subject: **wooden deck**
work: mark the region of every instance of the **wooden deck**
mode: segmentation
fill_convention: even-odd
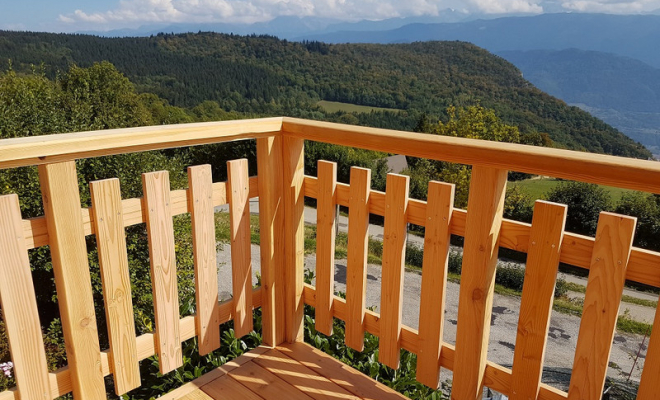
[[[194,381],[170,393],[162,398],[167,400],[254,399],[292,400],[303,399],[348,399],[401,400],[406,397],[322,352],[304,343],[280,345],[276,348],[260,347],[232,361]]]

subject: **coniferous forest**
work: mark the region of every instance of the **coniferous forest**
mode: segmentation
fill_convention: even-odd
[[[389,45],[359,44],[330,45],[318,42],[291,42],[268,36],[240,36],[214,33],[168,34],[137,38],[105,38],[83,35],[17,32],[0,32],[0,71],[11,69],[20,73],[43,73],[52,80],[73,66],[88,67],[96,62],[108,61],[133,82],[139,92],[156,94],[171,105],[190,109],[206,101],[216,102],[223,111],[244,113],[251,116],[282,115],[320,119],[412,131],[424,114],[432,120],[445,118],[448,106],[463,107],[479,105],[492,110],[507,124],[517,126],[522,134],[547,134],[557,147],[643,158],[651,157],[649,152],[605,123],[538,90],[523,78],[519,70],[503,59],[473,45],[461,42],[425,42]],[[324,100],[402,110],[397,112],[353,113],[328,113],[315,103]]]

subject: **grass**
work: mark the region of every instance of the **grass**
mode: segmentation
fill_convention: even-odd
[[[375,111],[401,112],[404,110],[398,109],[386,108],[367,106],[358,105],[347,103],[335,102],[322,100],[322,101],[317,102],[317,105],[323,108],[327,112],[332,113],[341,111],[351,113],[369,113]]]
[[[622,297],[622,301],[627,303],[641,305],[639,306],[644,306],[653,308],[657,308],[658,304],[658,301],[654,301],[645,299],[642,299],[624,294]]]
[[[622,302],[653,308],[657,308],[658,305],[658,301],[649,300],[645,299],[642,299],[624,294],[622,297]],[[581,293],[586,293],[586,286],[571,282],[566,282],[566,288],[571,291]]]
[[[230,224],[229,213],[225,212],[215,212],[216,232],[216,241],[224,243],[228,243],[230,240]],[[260,244],[259,216],[250,214],[250,220],[251,242],[253,244]]]
[[[534,199],[538,199],[545,198],[545,194],[560,184],[560,180],[552,178],[541,178],[539,179],[530,179],[514,182],[509,182],[509,185],[519,186]],[[615,203],[619,201],[625,193],[633,192],[630,190],[606,186],[601,186],[608,192]]]

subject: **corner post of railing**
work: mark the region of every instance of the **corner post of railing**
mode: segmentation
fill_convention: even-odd
[[[304,244],[303,239],[304,222],[303,217],[303,206],[304,194],[302,187],[304,177],[303,162],[303,140],[293,139],[280,134],[275,136],[257,139],[257,156],[259,183],[260,233],[262,284],[262,314],[263,340],[266,345],[274,346],[286,341],[292,342],[302,340],[302,325],[303,313],[302,292]]]
[[[282,171],[284,218],[284,244],[285,316],[285,340],[291,343],[303,341],[303,324],[304,314],[303,291],[304,265],[304,145],[303,139],[282,134],[282,155],[283,167]]]

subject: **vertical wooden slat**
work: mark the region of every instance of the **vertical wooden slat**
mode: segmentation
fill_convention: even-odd
[[[451,216],[453,211],[454,195],[454,185],[431,181],[428,188],[428,198],[426,210],[426,219],[423,260],[420,308],[419,329],[420,349],[417,360],[417,381],[435,389],[439,387],[439,362],[442,342],[445,301],[445,290],[447,282],[448,257],[449,253]]]
[[[101,365],[101,358],[94,305],[82,217],[77,175],[75,163],[72,161],[59,163],[39,165],[39,175],[45,215],[48,229],[50,250],[67,353],[67,358],[74,397],[78,399],[106,399],[105,387]]]
[[[119,179],[110,179],[90,183],[90,189],[92,204],[91,212],[96,234],[98,253],[102,282],[110,348],[110,354],[116,393],[121,395],[140,386],[140,379],[139,362],[137,354],[136,336],[126,243]]]
[[[220,347],[220,328],[218,300],[218,284],[213,196],[212,169],[210,165],[201,165],[188,168],[189,190],[189,208],[191,212],[191,220],[195,274],[196,304],[196,328],[198,333],[199,351],[200,355],[205,355]]]
[[[654,319],[652,333],[650,338],[640,382],[637,394],[637,399],[642,400],[660,400],[660,379],[657,378],[660,376],[660,307],[657,307]]]
[[[588,280],[570,384],[568,394],[568,400],[596,400],[601,398],[605,382],[610,354],[625,280],[625,276],[631,250],[636,224],[636,218],[609,213],[601,212],[599,219],[590,267]]]
[[[262,335],[264,344],[272,346],[280,345],[285,339],[285,303],[284,278],[285,274],[284,263],[284,223],[282,171],[282,136],[257,139],[257,149],[259,200],[260,237],[260,247],[262,282]]]
[[[248,164],[247,159],[241,159],[227,162],[228,174],[228,194],[231,234],[230,238],[231,248],[234,315],[234,328],[236,337],[241,337],[253,330],[252,299],[252,271],[250,225],[249,202],[249,187]]]
[[[283,136],[282,158],[283,162],[283,191],[285,216],[284,227],[284,236],[285,256],[284,260],[285,270],[286,314],[286,340],[292,343],[303,340],[303,326],[304,306],[302,297],[303,287],[304,259],[304,192],[303,188],[304,178],[304,140],[288,136]]]
[[[318,164],[318,194],[317,198],[316,267],[316,291],[315,326],[318,331],[327,335],[331,335],[333,331],[333,311],[332,307],[334,295],[334,277],[335,267],[334,262],[335,240],[336,190],[337,183],[336,179],[337,163],[320,160]]]
[[[20,210],[18,196],[14,194],[0,197],[0,302],[6,325],[6,331],[10,346],[18,392],[21,399],[33,399],[50,400],[48,371],[34,287],[32,279]]]
[[[371,188],[371,169],[352,167],[350,175],[349,204],[348,246],[347,263],[346,297],[348,313],[346,321],[346,330],[345,337],[346,345],[361,352],[364,348],[364,321],[366,302],[367,265],[369,214],[369,200]]]
[[[173,224],[170,205],[170,192],[169,173],[164,171],[143,174],[144,202],[150,256],[152,287],[155,312],[156,329],[154,338],[159,359],[160,373],[165,374],[183,365],[179,325],[179,304],[177,286],[177,276]]]
[[[473,166],[468,203],[462,273],[459,297],[455,360],[461,360],[454,365],[454,377],[451,396],[452,400],[463,400],[480,398],[486,362],[498,250],[499,235],[501,224],[507,177],[507,171],[487,167]]]
[[[381,308],[379,352],[379,362],[397,370],[399,365],[403,291],[404,263],[406,240],[407,211],[409,187],[409,177],[395,174],[388,174],[386,185],[386,206],[384,218],[384,229],[382,267]]]
[[[511,395],[511,400],[521,400],[536,399],[539,392],[545,351],[552,307],[554,298],[554,292],[567,209],[565,205],[551,203],[543,201],[536,201],[534,209],[525,273],[514,356]]]

